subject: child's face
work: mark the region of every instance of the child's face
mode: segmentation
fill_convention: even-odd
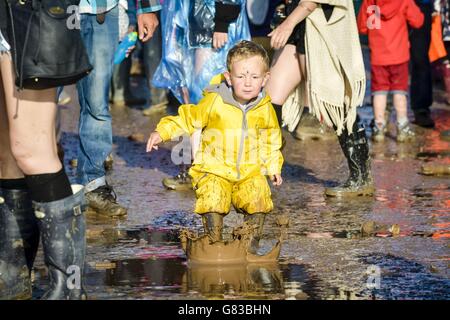
[[[232,87],[234,96],[237,101],[242,104],[246,104],[251,100],[257,97],[261,90],[265,85],[269,77],[269,72],[265,72],[264,65],[260,56],[254,56],[253,57],[236,61],[232,63],[231,72],[226,72],[224,73],[227,83]]]

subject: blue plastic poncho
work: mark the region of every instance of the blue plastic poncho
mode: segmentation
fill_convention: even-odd
[[[206,87],[213,76],[226,71],[226,57],[229,49],[241,40],[251,40],[245,7],[245,0],[216,0],[224,3],[241,5],[241,11],[237,20],[229,25],[228,32],[228,43],[218,51],[212,49],[212,37],[214,26],[215,0],[165,0],[161,14],[162,30],[162,59],[153,77],[152,83],[156,87],[170,89],[181,103],[185,103],[181,88],[187,88],[189,95],[190,103],[198,103],[202,96],[202,90]]]

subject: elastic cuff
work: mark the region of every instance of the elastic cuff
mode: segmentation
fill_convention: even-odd
[[[154,13],[161,10],[162,8],[161,4],[156,6],[151,7],[153,8],[138,8],[137,12],[137,16],[138,15],[146,13]]]
[[[154,130],[159,133],[163,141],[164,142],[165,142],[171,139],[170,134],[165,130],[161,128],[157,128],[159,129]]]
[[[390,92],[387,90],[379,90],[377,91],[372,91],[372,96],[379,95],[386,95]]]
[[[408,92],[404,90],[394,90],[390,91],[391,93],[392,94],[398,94],[408,96]]]
[[[228,28],[230,23],[225,22],[221,21],[218,21],[215,23],[214,32],[228,33]]]

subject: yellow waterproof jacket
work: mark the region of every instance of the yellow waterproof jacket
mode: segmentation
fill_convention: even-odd
[[[187,104],[180,106],[178,116],[170,116],[162,118],[156,129],[164,142],[188,133],[190,135],[198,129],[202,130],[200,147],[195,156],[193,165],[189,171],[195,183],[207,173],[212,173],[234,182],[240,181],[256,175],[267,175],[280,174],[283,162],[283,157],[280,151],[282,141],[280,128],[270,98],[263,90],[257,98],[246,106],[242,106],[234,100],[231,89],[226,85],[223,75],[218,75],[211,80],[211,85],[204,90],[203,97],[197,105]]]

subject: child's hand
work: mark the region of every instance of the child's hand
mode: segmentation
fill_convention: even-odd
[[[162,141],[162,139],[159,133],[155,131],[156,132],[152,132],[149,138],[147,143],[146,152],[150,153],[152,150],[153,149],[158,150],[158,148],[157,144],[161,143]]]
[[[280,174],[274,174],[276,175],[272,175],[270,178],[274,186],[280,186],[282,184],[283,180]]]

